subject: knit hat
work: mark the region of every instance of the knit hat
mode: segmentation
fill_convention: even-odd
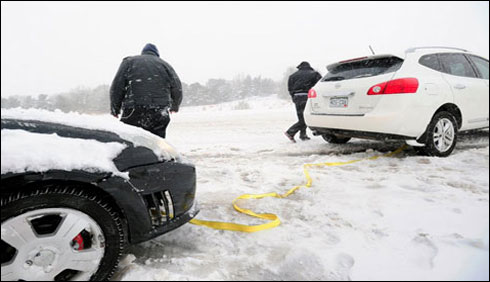
[[[298,69],[311,68],[310,64],[308,62],[304,61],[300,63],[297,67]]]
[[[142,51],[142,55],[143,54],[150,52],[154,53],[155,55],[159,56],[159,52],[157,48],[154,44],[149,43],[145,45]]]

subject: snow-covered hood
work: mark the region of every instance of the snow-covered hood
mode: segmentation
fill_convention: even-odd
[[[127,125],[108,115],[104,116],[96,116],[74,113],[64,113],[60,111],[53,112],[35,109],[8,109],[1,112],[2,123],[1,138],[2,143],[1,150],[1,173],[43,172],[50,170],[79,170],[91,172],[109,172],[127,179],[129,178],[128,172],[121,172],[125,167],[115,163],[115,159],[129,146],[147,148],[156,156],[155,161],[164,161],[168,160],[181,161],[181,157],[176,150],[163,139],[138,127]],[[67,135],[63,129],[68,127],[84,133],[79,136]],[[45,132],[42,128],[46,123],[50,129],[50,124],[59,129]],[[12,122],[22,124],[21,128],[8,126]],[[137,158],[132,165],[141,165],[142,158]],[[105,141],[100,140],[100,136],[115,136]]]
[[[1,114],[1,119],[34,120],[56,123],[93,130],[101,130],[111,132],[116,134],[123,139],[133,143],[135,147],[142,146],[151,149],[160,160],[179,160],[180,156],[176,149],[162,138],[147,131],[137,127],[125,124],[110,115],[91,115],[76,113],[75,112],[65,113],[59,110],[53,111],[49,111],[37,109],[26,109],[16,108],[14,109],[2,109]]]
[[[128,180],[129,174],[118,170],[113,161],[127,146],[121,143],[115,142],[106,143],[88,139],[70,138],[58,136],[56,133],[50,134],[33,133],[25,130],[13,129],[1,129],[1,175],[9,173],[40,172],[45,172],[51,170],[61,170],[66,171],[79,170],[91,172],[109,172],[124,178]]]

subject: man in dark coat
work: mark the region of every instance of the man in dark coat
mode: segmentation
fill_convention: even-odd
[[[182,99],[182,86],[179,78],[172,67],[166,62],[159,57],[159,53],[157,47],[152,44],[146,44],[142,51],[141,55],[124,58],[113,81],[110,89],[111,113],[117,118],[122,109],[121,121],[128,124],[140,127],[164,138],[166,135],[166,129],[170,121],[170,117],[169,112],[178,112]]]
[[[321,74],[313,69],[308,62],[303,62],[297,66],[298,70],[289,77],[288,84],[288,90],[295,104],[298,120],[298,122],[291,126],[284,134],[293,142],[296,142],[294,138],[295,134],[299,131],[301,140],[305,141],[310,139],[306,133],[307,126],[306,126],[303,114],[306,106],[309,91],[321,78]]]

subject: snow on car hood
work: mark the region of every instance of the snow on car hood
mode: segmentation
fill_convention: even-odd
[[[110,172],[126,179],[129,179],[128,173],[123,173],[118,170],[112,160],[119,155],[127,146],[123,144],[116,142],[105,143],[93,140],[74,138],[61,137],[56,134],[48,134],[34,133],[23,130],[13,129],[2,129],[1,134],[1,174],[5,173],[40,172],[51,170],[63,170],[67,171],[76,170],[80,170],[92,172]]]
[[[8,118],[22,120],[37,120],[46,122],[59,123],[70,126],[96,130],[102,130],[115,133],[123,139],[133,143],[135,147],[140,146],[150,148],[160,160],[182,160],[177,150],[162,138],[147,131],[141,128],[125,124],[110,115],[92,115],[76,113],[75,112],[65,113],[59,110],[51,111],[36,109],[26,109],[16,108],[14,109],[2,109],[1,114],[1,119]],[[3,154],[3,144],[2,146],[2,156]]]

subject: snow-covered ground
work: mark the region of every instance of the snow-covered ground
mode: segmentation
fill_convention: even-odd
[[[113,280],[434,280],[489,279],[489,144],[488,131],[462,137],[454,153],[448,158],[419,157],[410,149],[395,157],[361,162],[345,166],[312,169],[313,188],[300,190],[286,199],[271,198],[238,202],[241,206],[260,212],[276,213],[283,223],[277,228],[252,234],[214,230],[189,224],[151,241],[130,247]],[[294,104],[272,97],[267,97],[213,106],[189,107],[174,115],[168,131],[168,141],[198,167],[198,197],[201,209],[198,219],[226,221],[248,224],[258,224],[263,222],[235,212],[231,204],[234,198],[245,193],[285,192],[292,187],[304,183],[302,164],[352,160],[381,154],[397,149],[402,143],[388,143],[355,139],[345,145],[330,145],[318,136],[309,141],[293,144],[282,134],[295,120]]]

